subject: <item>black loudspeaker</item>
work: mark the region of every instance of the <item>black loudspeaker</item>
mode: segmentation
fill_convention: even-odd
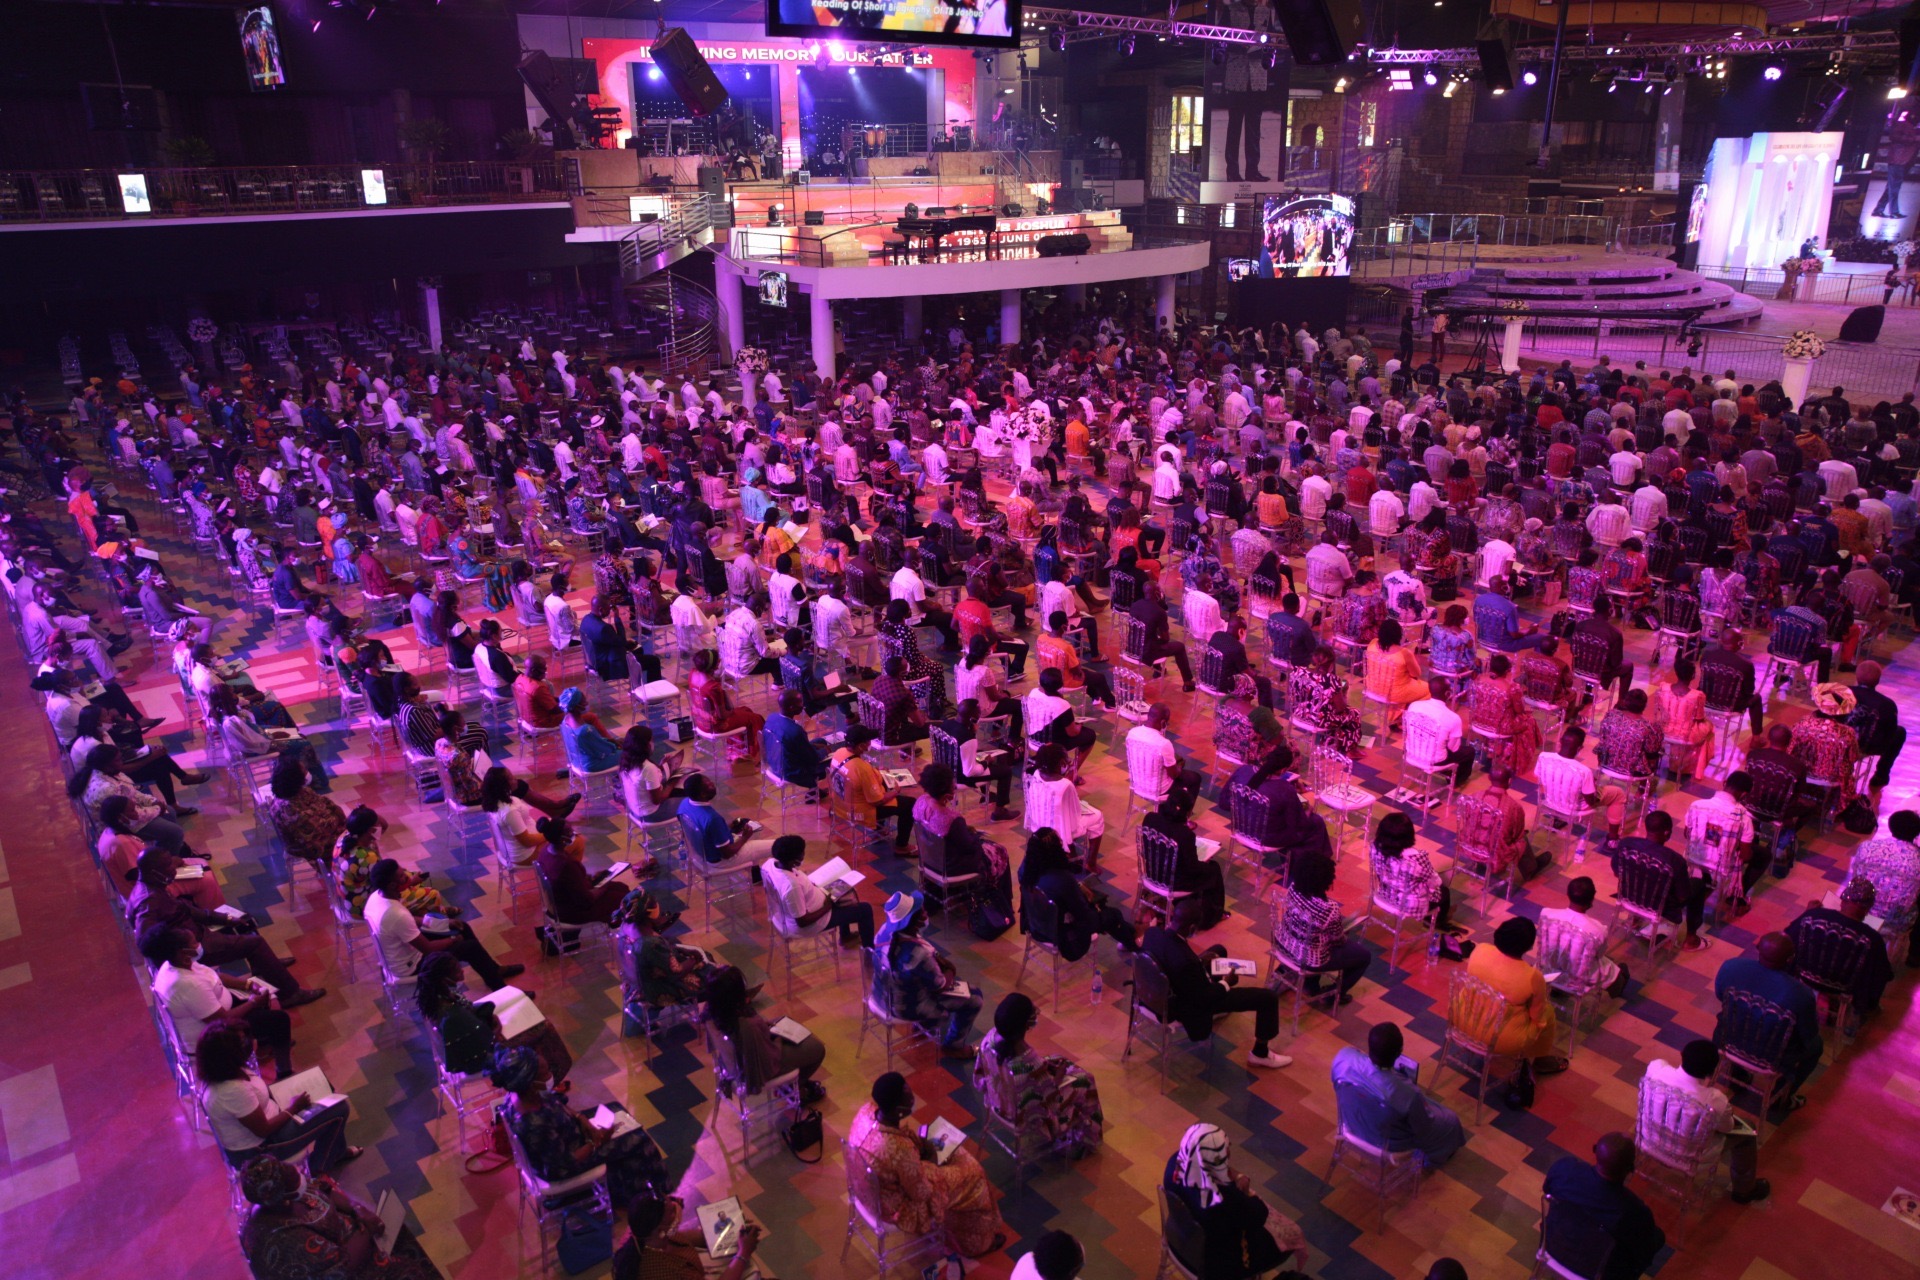
[[[948,213],[948,209],[943,206],[933,206],[925,209],[924,216],[931,218],[945,217]]]
[[[1877,304],[1855,308],[1844,321],[1839,336],[1840,341],[1864,343],[1875,343],[1879,336],[1884,322],[1886,307]]]
[[[823,210],[809,209],[803,212],[803,225],[812,226],[822,226],[825,222],[825,215]]]
[[[1057,234],[1040,237],[1036,243],[1037,254],[1042,257],[1080,256],[1089,252],[1091,244],[1089,237],[1083,233]]]
[[[522,56],[518,65],[519,76],[555,125],[556,147],[571,144],[571,135],[567,131],[579,105],[576,96],[563,80],[555,60],[542,50],[533,50]]]
[[[1274,11],[1281,25],[1295,62],[1304,65],[1332,65],[1346,62],[1364,35],[1365,17],[1362,0],[1275,0]]]
[[[1917,87],[1916,82],[1920,82],[1920,19],[1905,19],[1900,22],[1898,30],[1899,48],[1898,83],[1912,91]]]
[[[1002,207],[1002,215],[1009,217],[1019,217],[1024,215],[1024,210],[1022,206],[1016,203],[1009,202]]]
[[[1503,31],[1499,38],[1481,39],[1476,42],[1483,75],[1488,89],[1513,90],[1516,81],[1514,59],[1510,37]]]
[[[97,131],[158,131],[161,127],[159,105],[156,90],[146,86],[124,86],[84,83],[80,85],[88,128]]]
[[[675,91],[695,117],[709,116],[726,102],[729,96],[693,40],[683,28],[675,28],[665,32],[652,44],[650,51],[653,62],[660,68]]]
[[[597,63],[591,58],[556,58],[552,59],[557,81],[563,87],[581,96],[595,95],[600,92]]]
[[[725,184],[725,172],[721,167],[710,165],[700,165],[697,170],[697,181],[703,193],[717,201],[724,202],[726,193]]]

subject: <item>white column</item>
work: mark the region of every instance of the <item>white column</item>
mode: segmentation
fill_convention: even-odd
[[[438,287],[431,285],[421,284],[421,298],[424,316],[424,326],[431,349],[438,352],[442,347],[442,323]]]
[[[1175,315],[1175,306],[1176,278],[1170,274],[1159,278],[1156,282],[1156,297],[1155,306],[1156,326],[1171,329]]]
[[[830,300],[820,294],[817,289],[809,293],[811,312],[811,339],[814,363],[821,377],[831,379],[836,373],[835,338]]]
[[[1519,371],[1524,318],[1511,318],[1506,321],[1502,347],[1502,368],[1504,372],[1514,373]]]
[[[729,361],[737,350],[745,345],[743,287],[741,276],[723,264],[717,264],[715,272],[715,291],[725,328],[726,348],[720,355]]]
[[[917,343],[922,339],[924,331],[924,317],[923,298],[918,295],[902,298],[902,338],[909,343]]]
[[[1003,345],[1018,345],[1021,341],[1021,289],[1002,289],[1001,294],[1001,309],[1000,340]]]

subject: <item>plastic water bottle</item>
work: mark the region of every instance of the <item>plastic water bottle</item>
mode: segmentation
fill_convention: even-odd
[[[1441,931],[1436,927],[1430,933],[1427,949],[1428,964],[1431,965],[1438,961],[1442,950],[1442,938]]]
[[[1096,966],[1093,972],[1090,988],[1090,1003],[1097,1005],[1101,1004],[1103,993],[1103,975],[1101,970]]]

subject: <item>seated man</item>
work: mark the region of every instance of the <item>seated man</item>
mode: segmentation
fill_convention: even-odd
[[[1644,859],[1656,860],[1668,869],[1669,876],[1666,900],[1661,909],[1666,919],[1677,922],[1684,921],[1686,931],[1681,950],[1692,953],[1704,950],[1709,944],[1699,933],[1706,899],[1712,887],[1710,879],[1696,875],[1683,854],[1668,845],[1674,827],[1671,814],[1656,809],[1645,816],[1644,822],[1645,836],[1628,837],[1614,845],[1611,860],[1616,877],[1621,876],[1625,855],[1635,854]]]
[[[1180,932],[1189,933],[1214,927],[1226,914],[1224,872],[1217,859],[1202,860],[1199,855],[1197,833],[1191,820],[1192,802],[1184,796],[1174,795],[1162,800],[1155,811],[1142,820],[1144,827],[1173,842],[1177,850],[1171,889],[1189,896],[1176,902],[1174,927]]]
[[[1723,962],[1715,978],[1714,991],[1724,1001],[1731,992],[1747,992],[1788,1010],[1794,1023],[1780,1067],[1787,1080],[1787,1099],[1777,1110],[1781,1116],[1805,1106],[1806,1098],[1797,1092],[1819,1064],[1823,1050],[1817,1000],[1812,990],[1795,975],[1796,946],[1784,931],[1765,934],[1755,943],[1755,957],[1737,956]]]
[[[1757,1158],[1757,1136],[1754,1130],[1732,1114],[1729,1096],[1711,1083],[1721,1060],[1720,1051],[1708,1039],[1696,1039],[1683,1046],[1678,1066],[1662,1058],[1649,1062],[1641,1087],[1643,1092],[1649,1084],[1662,1086],[1694,1100],[1711,1113],[1718,1138],[1715,1145],[1723,1148],[1730,1168],[1733,1202],[1743,1205],[1766,1199],[1770,1192],[1770,1183],[1756,1176]]]
[[[715,872],[729,871],[761,862],[771,853],[772,838],[750,839],[759,826],[742,817],[729,822],[712,806],[718,789],[704,773],[695,773],[686,780],[684,796],[678,809],[678,817],[692,853],[702,859]]]
[[[1546,1176],[1544,1189],[1551,1202],[1541,1231],[1552,1257],[1573,1274],[1591,1276],[1598,1280],[1637,1280],[1665,1246],[1665,1236],[1645,1202],[1626,1186],[1637,1159],[1633,1138],[1617,1131],[1604,1135],[1594,1145],[1594,1163],[1588,1164],[1571,1155],[1556,1161]]]
[[[1255,1013],[1254,1040],[1248,1062],[1257,1067],[1282,1068],[1292,1064],[1292,1057],[1272,1050],[1271,1041],[1279,1032],[1279,993],[1264,987],[1238,988],[1234,976],[1223,979],[1210,974],[1210,960],[1226,956],[1226,948],[1216,945],[1197,956],[1181,936],[1158,924],[1148,928],[1140,947],[1167,979],[1170,991],[1169,1012],[1193,1041],[1204,1041],[1212,1035],[1216,1014],[1247,1011]]]
[[[1409,1076],[1397,1068],[1405,1045],[1400,1027],[1385,1021],[1370,1028],[1365,1053],[1349,1045],[1336,1054],[1331,1071],[1341,1128],[1368,1145],[1394,1153],[1418,1151],[1425,1170],[1436,1169],[1448,1161],[1467,1141],[1460,1118],[1445,1106],[1430,1101]]]
[[[1585,934],[1594,939],[1596,945],[1594,979],[1613,998],[1621,998],[1626,992],[1630,976],[1629,969],[1604,955],[1609,939],[1609,930],[1606,923],[1593,917],[1591,911],[1596,899],[1596,885],[1590,877],[1582,875],[1571,880],[1566,887],[1568,906],[1564,908],[1544,908],[1539,915],[1542,927],[1550,921]]]
[[[369,895],[365,908],[365,919],[379,949],[384,970],[398,981],[414,975],[422,955],[446,950],[471,967],[490,990],[498,990],[525,971],[523,964],[500,965],[473,934],[470,926],[463,921],[448,921],[446,933],[427,934],[401,897],[406,887],[424,880],[424,875],[404,870],[393,858],[380,858],[368,872]]]
[[[1810,901],[1806,909],[1787,927],[1786,932],[1802,955],[1806,955],[1815,929],[1836,930],[1859,939],[1865,951],[1865,959],[1855,973],[1850,993],[1857,1016],[1878,1012],[1882,995],[1893,974],[1884,936],[1865,922],[1875,904],[1876,891],[1873,882],[1863,877],[1856,877],[1849,880],[1839,892],[1839,910],[1828,909],[1818,900]]]

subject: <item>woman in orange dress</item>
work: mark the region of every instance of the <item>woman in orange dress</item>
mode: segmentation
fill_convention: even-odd
[[[870,1101],[859,1109],[848,1131],[848,1144],[865,1158],[868,1174],[864,1188],[855,1177],[856,1194],[878,1217],[912,1236],[944,1228],[959,1252],[967,1257],[980,1257],[1001,1247],[1006,1240],[984,1169],[968,1149],[955,1149],[942,1164],[935,1161],[933,1146],[907,1123],[916,1102],[902,1074],[889,1072],[876,1079]]]
[[[1381,622],[1376,637],[1368,646],[1365,656],[1365,691],[1385,698],[1393,709],[1400,710],[1429,696],[1430,687],[1422,677],[1418,657],[1403,643],[1404,633],[1398,620],[1389,616]]]
[[[728,759],[758,760],[764,717],[752,709],[735,705],[718,671],[717,653],[704,649],[697,656],[688,684],[692,721],[701,732],[720,734],[743,727],[748,730],[743,739],[727,739]]]
[[[1695,747],[1687,772],[1698,778],[1704,772],[1712,739],[1712,725],[1708,718],[1704,692],[1693,686],[1696,670],[1695,663],[1687,657],[1676,656],[1673,667],[1674,677],[1670,683],[1661,686],[1655,691],[1651,713],[1652,721],[1661,726],[1665,738],[1670,742],[1685,742]]]

